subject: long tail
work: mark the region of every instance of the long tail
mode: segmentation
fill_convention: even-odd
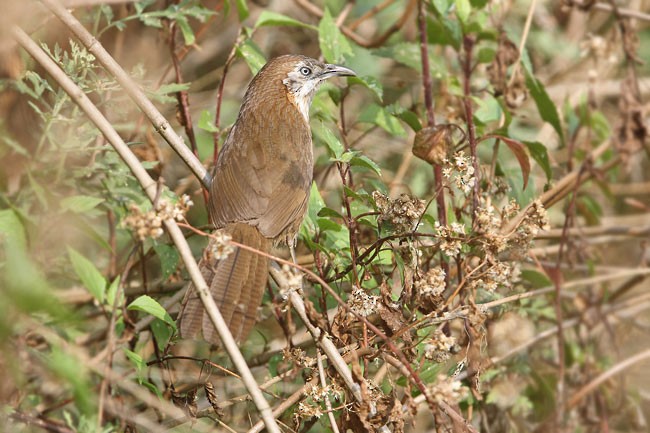
[[[256,321],[257,309],[261,303],[268,275],[268,258],[237,247],[228,257],[222,260],[217,260],[206,254],[199,264],[203,276],[218,307],[233,336],[237,342],[243,342],[250,332]],[[220,339],[192,283],[190,283],[183,302],[179,318],[181,337],[186,338],[198,338],[201,332],[203,339],[215,345],[220,345]],[[270,252],[270,240],[264,237],[257,228],[245,223],[236,223],[227,226],[225,230],[235,241],[264,252]],[[214,242],[212,239],[206,250],[210,251]]]

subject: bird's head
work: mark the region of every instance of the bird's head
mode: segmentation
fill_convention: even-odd
[[[285,95],[289,102],[298,109],[307,122],[309,119],[309,109],[314,95],[319,86],[327,79],[338,76],[356,76],[355,72],[348,68],[339,65],[329,64],[301,55],[284,55],[270,60],[258,73],[252,81],[247,92],[247,97],[255,95],[259,96],[278,92]]]

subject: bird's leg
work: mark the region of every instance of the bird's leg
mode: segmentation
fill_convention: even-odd
[[[297,260],[295,252],[295,238],[294,241],[288,245],[292,261],[295,264],[297,264]]]

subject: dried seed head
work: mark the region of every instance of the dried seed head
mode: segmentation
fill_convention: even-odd
[[[151,210],[144,212],[136,205],[132,203],[129,207],[129,214],[122,221],[122,226],[133,230],[140,241],[144,241],[148,237],[155,239],[159,237],[163,234],[163,221],[170,219],[178,221],[184,220],[186,213],[193,204],[189,196],[184,195],[179,198],[178,202],[171,204],[168,200],[164,199],[159,200],[155,210]]]
[[[349,297],[348,304],[352,311],[361,316],[366,317],[377,312],[379,296],[371,295],[367,293],[362,289],[358,287],[355,287]]]
[[[430,390],[431,396],[438,402],[444,402],[451,405],[455,405],[463,398],[467,395],[467,388],[462,386],[461,382],[441,374],[436,382]]]
[[[209,253],[211,257],[218,260],[222,260],[228,257],[232,253],[234,252],[235,248],[230,242],[233,238],[223,230],[216,230],[212,235],[212,241],[209,246],[210,248]]]
[[[441,330],[436,330],[430,340],[424,345],[424,356],[428,359],[440,363],[444,362],[449,359],[452,353],[457,353],[458,347],[456,340],[453,336],[447,336]]]
[[[476,184],[475,170],[470,157],[465,155],[464,151],[459,151],[453,155],[451,159],[445,158],[443,162],[445,165],[442,170],[443,176],[451,181],[463,194],[468,195],[471,193]]]
[[[396,233],[403,233],[415,230],[426,208],[425,201],[402,193],[398,198],[392,199],[378,191],[374,191],[372,195],[376,205],[380,213],[379,222],[386,221],[392,225]]]
[[[414,286],[419,295],[430,298],[439,296],[444,292],[446,285],[445,279],[446,275],[444,270],[440,268],[431,268],[424,276],[414,281]]]

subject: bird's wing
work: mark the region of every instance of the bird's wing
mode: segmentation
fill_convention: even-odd
[[[245,135],[238,131],[232,131],[221,153],[211,188],[210,207],[211,216],[216,227],[221,227],[233,222],[247,222],[258,227],[265,237],[276,238],[288,229],[296,230],[306,208],[312,176],[313,162],[311,139],[309,128],[298,128],[290,130],[273,128],[267,125],[250,130]],[[258,121],[255,125],[264,124]]]

